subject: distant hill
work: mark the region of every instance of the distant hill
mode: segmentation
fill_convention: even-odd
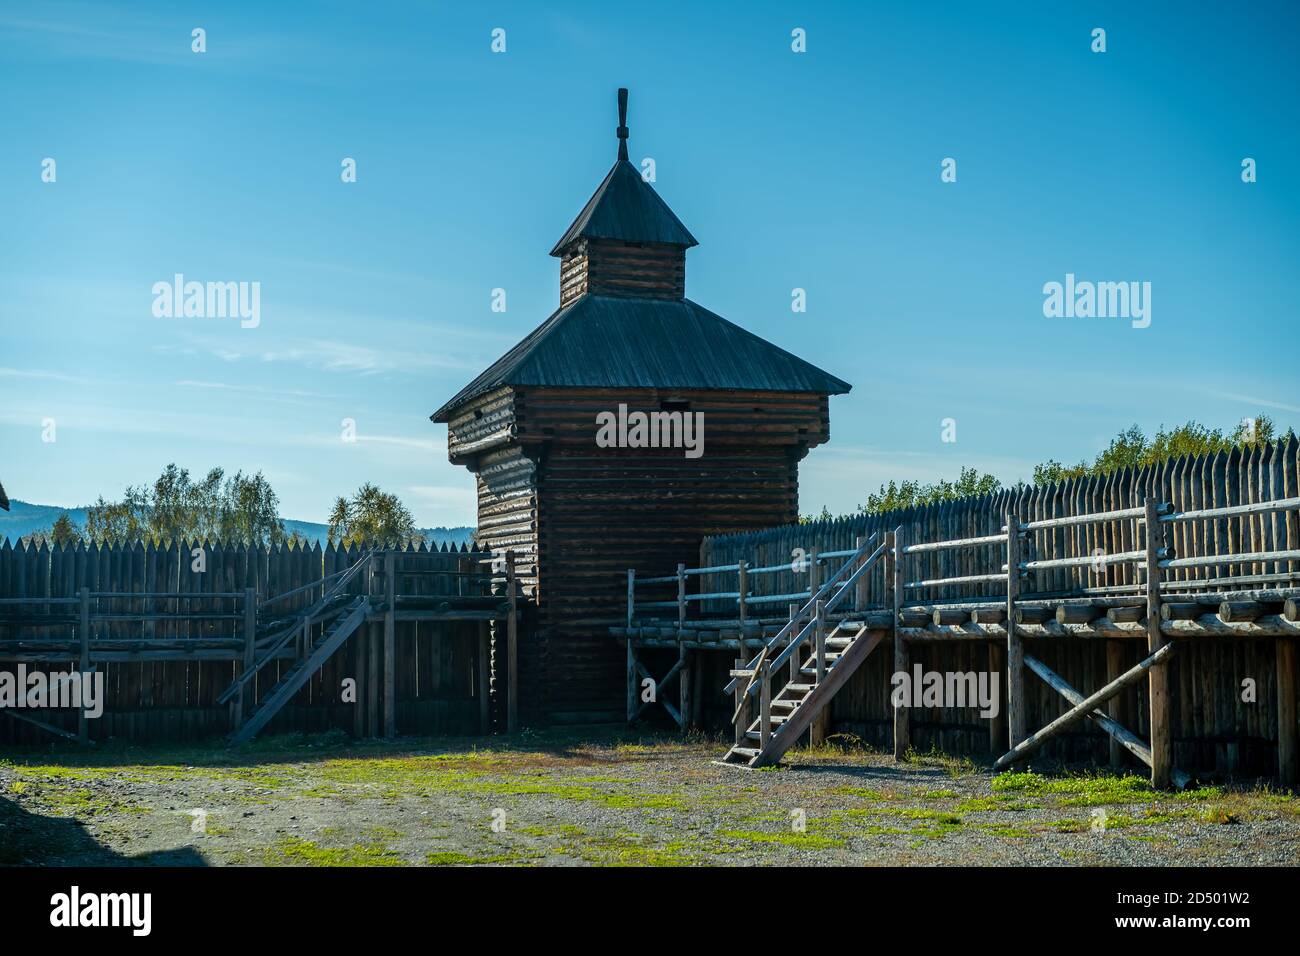
[[[66,512],[76,525],[85,528],[87,507],[67,508],[12,500],[9,512],[0,511],[0,541],[7,538],[12,542],[35,531],[49,529],[60,515]],[[462,526],[418,529],[430,546],[446,543],[457,545],[469,543],[475,528]],[[322,523],[285,519],[286,533],[297,532],[309,541],[318,542],[323,546],[327,543],[328,526]]]

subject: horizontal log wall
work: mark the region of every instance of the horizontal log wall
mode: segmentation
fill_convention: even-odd
[[[539,718],[556,723],[620,719],[625,715],[624,656],[605,631],[610,617],[621,617],[627,591],[622,577],[628,565],[694,563],[704,536],[722,530],[766,527],[795,518],[798,495],[797,464],[809,448],[825,440],[829,429],[826,397],[785,393],[519,388],[514,392],[515,430],[521,452],[536,464],[536,627],[527,633],[520,650],[520,698],[526,721]],[[627,404],[629,411],[660,411],[663,401],[704,415],[704,455],[688,460],[681,449],[600,448],[595,443],[597,414]],[[494,501],[480,496],[481,521]],[[491,455],[481,458],[480,479],[490,464]]]
[[[1300,463],[1294,438],[1282,442],[1202,457],[1176,459],[1155,467],[1072,481],[1045,488],[1023,488],[942,505],[708,538],[701,550],[702,567],[747,560],[752,567],[790,562],[798,553],[849,549],[859,536],[900,526],[903,544],[967,538],[997,533],[1008,510],[1026,521],[1139,506],[1148,494],[1183,511],[1294,497],[1300,494]],[[1209,638],[1182,642],[1171,664],[1172,724],[1177,766],[1232,772],[1275,773],[1276,711],[1275,654],[1272,639]],[[1167,525],[1172,546],[1181,554],[1225,554],[1300,548],[1300,527],[1295,511]],[[892,711],[888,701],[892,659],[879,653],[868,660],[832,705],[834,726],[879,746],[889,746]],[[1134,550],[1142,542],[1130,520],[1031,532],[1023,559],[1038,560]],[[959,753],[986,753],[989,727],[973,710],[921,709],[912,713],[913,745]],[[1025,647],[1085,694],[1107,683],[1106,640],[1034,640]],[[1004,548],[994,547],[912,555],[903,560],[906,580],[990,573],[1004,560]],[[1083,588],[1137,586],[1133,565],[1111,565],[1098,570],[1091,567],[1043,570],[1028,579],[1020,598]],[[1231,575],[1300,576],[1300,568],[1282,563],[1226,564],[1168,571],[1167,587],[1201,591],[1224,590],[1212,581]],[[912,643],[912,660],[931,670],[987,671],[987,643]],[[1047,754],[1071,760],[1106,760],[1109,739],[1087,723],[1047,745]],[[1060,696],[1031,674],[1025,677],[1028,726],[1041,727],[1068,708]],[[1005,586],[988,583],[907,592],[906,601],[931,604],[980,597],[1004,598]],[[760,594],[790,593],[807,587],[807,574],[790,571],[750,577],[751,589]],[[1132,716],[1125,726],[1142,736],[1149,733],[1145,694],[1130,689],[1121,704]],[[734,589],[735,576],[703,576],[693,587],[704,593]],[[1124,668],[1134,665],[1141,648],[1130,642],[1121,642]],[[874,575],[868,586],[869,602],[884,600],[881,578]],[[670,565],[629,562],[649,573],[671,573]],[[1255,702],[1242,701],[1244,680],[1255,681]]]
[[[685,296],[685,248],[663,244],[631,243],[613,240],[590,239],[577,241],[566,252],[561,263],[560,284],[560,303],[562,307],[588,292],[598,295],[622,295],[678,299]]]
[[[359,560],[364,552],[358,548],[265,548],[206,546],[206,572],[192,570],[192,545],[103,547],[18,547],[6,540],[0,547],[0,597],[75,597],[82,587],[105,592],[164,592],[185,595],[182,600],[130,597],[97,599],[96,612],[115,614],[242,614],[242,599],[202,598],[201,594],[255,588],[259,601],[320,579]],[[229,709],[215,701],[236,675],[236,665],[227,661],[167,661],[102,662],[96,665],[105,675],[105,714],[89,723],[92,740],[119,737],[142,741],[196,739],[229,732]],[[397,715],[399,731],[412,734],[475,733],[480,727],[475,675],[480,625],[474,622],[398,622],[396,626]],[[362,674],[356,660],[365,627],[334,655],[269,725],[265,733],[353,728],[355,705],[341,702],[342,680]],[[93,621],[93,638],[180,639],[243,636],[241,620],[171,621]],[[76,605],[0,605],[0,638],[68,639],[75,633],[71,626],[17,625],[15,618],[45,614],[52,619],[77,615]],[[441,549],[411,548],[398,557],[398,568],[454,571],[476,568],[477,553],[445,546]],[[435,596],[460,593],[464,580],[453,575],[399,578],[399,595]],[[51,737],[33,726],[0,715],[0,743],[47,743]],[[77,723],[75,712],[32,712],[37,718],[75,732]],[[276,683],[289,661],[268,664],[257,680],[259,694]],[[316,595],[307,590],[273,606],[275,613],[306,607]],[[70,669],[76,662],[41,665],[42,670]],[[366,583],[358,579],[351,590],[361,594]],[[14,671],[16,665],[0,661],[0,671]]]

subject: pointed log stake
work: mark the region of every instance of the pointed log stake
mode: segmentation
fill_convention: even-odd
[[[1173,653],[1175,645],[1167,642],[1153,654],[1098,691],[1078,703],[1065,713],[1037,732],[1026,738],[1005,754],[994,765],[994,770],[1004,769],[1064,730],[1072,724],[1086,717],[1100,705],[1127,687],[1141,680],[1153,666],[1162,663]]]
[[[618,159],[624,161],[628,160],[627,142],[629,131],[626,123],[628,92],[627,88],[619,88],[618,93],[618,101],[619,123],[616,133],[619,140]]]

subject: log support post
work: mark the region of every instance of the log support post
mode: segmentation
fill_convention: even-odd
[[[507,731],[514,734],[518,729],[518,640],[519,618],[519,584],[512,551],[506,550],[506,580],[508,612],[506,652],[506,692],[507,698],[506,715]],[[629,571],[629,600],[631,600],[632,584],[632,576],[635,572]]]
[[[90,671],[89,635],[90,619],[90,592],[88,587],[82,587],[79,592],[80,604],[80,611],[78,637],[79,641],[79,668],[81,681],[91,680]],[[89,725],[84,706],[78,713],[78,743],[84,746],[89,744]]]
[[[691,721],[691,696],[692,682],[691,653],[688,648],[682,647],[679,650],[679,674],[678,672],[680,721],[682,732],[688,731]]]
[[[1106,641],[1107,669],[1107,683],[1111,682],[1118,678],[1125,670],[1125,653],[1124,642],[1115,640]],[[1131,721],[1127,712],[1127,694],[1121,693],[1112,698],[1107,704],[1108,714],[1112,721],[1122,726],[1127,726]],[[1119,769],[1125,765],[1125,746],[1112,734],[1109,741],[1109,763],[1112,768]]]
[[[1007,596],[1006,619],[1007,645],[1006,657],[1007,677],[1007,722],[1009,750],[1013,751],[1026,738],[1026,721],[1024,691],[1024,656],[1022,640],[1015,620],[1016,604],[1019,598],[1021,553],[1020,523],[1016,513],[1008,513],[1006,517],[1007,535],[1006,549],[1007,555]]]
[[[1297,765],[1296,638],[1276,638],[1278,737],[1278,771],[1281,785],[1294,788],[1297,783]]]
[[[886,579],[891,613],[895,674],[906,674],[910,672],[909,649],[901,632],[901,611],[903,592],[903,536],[900,527],[888,533],[886,540]],[[906,702],[894,707],[893,742],[894,760],[905,761],[911,748],[910,725],[910,710]]]
[[[1154,788],[1163,789],[1170,787],[1172,766],[1172,734],[1170,721],[1169,668],[1162,663],[1148,669],[1148,680],[1152,763],[1151,768],[1151,781]],[[1159,520],[1160,512],[1159,504],[1153,495],[1148,495],[1144,501],[1145,519],[1146,600],[1148,652],[1153,655],[1168,643],[1161,630],[1160,562],[1160,550],[1163,544],[1163,526]]]
[[[990,675],[997,675],[999,679],[997,704],[995,712],[988,720],[989,744],[989,752],[994,755],[1000,754],[1008,739],[1006,698],[1007,694],[1001,678],[1005,672],[1006,648],[1001,642],[993,641],[988,644],[988,671]]]
[[[385,610],[383,628],[383,733],[386,738],[396,737],[396,655],[395,640],[396,606],[396,553],[388,550],[384,555],[385,593]],[[485,716],[487,708],[487,667],[481,666],[482,676],[480,680],[481,708]],[[481,729],[487,734],[489,728],[485,726]],[[483,642],[486,650],[486,638]]]
[[[629,634],[627,640],[626,678],[627,682],[627,721],[629,725],[635,723],[638,713],[638,665],[632,636]]]

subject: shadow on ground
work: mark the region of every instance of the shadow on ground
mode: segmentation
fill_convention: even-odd
[[[207,862],[199,852],[190,847],[133,856],[118,853],[105,847],[88,834],[81,823],[72,818],[47,816],[30,813],[7,798],[0,796],[0,866],[206,866]]]

